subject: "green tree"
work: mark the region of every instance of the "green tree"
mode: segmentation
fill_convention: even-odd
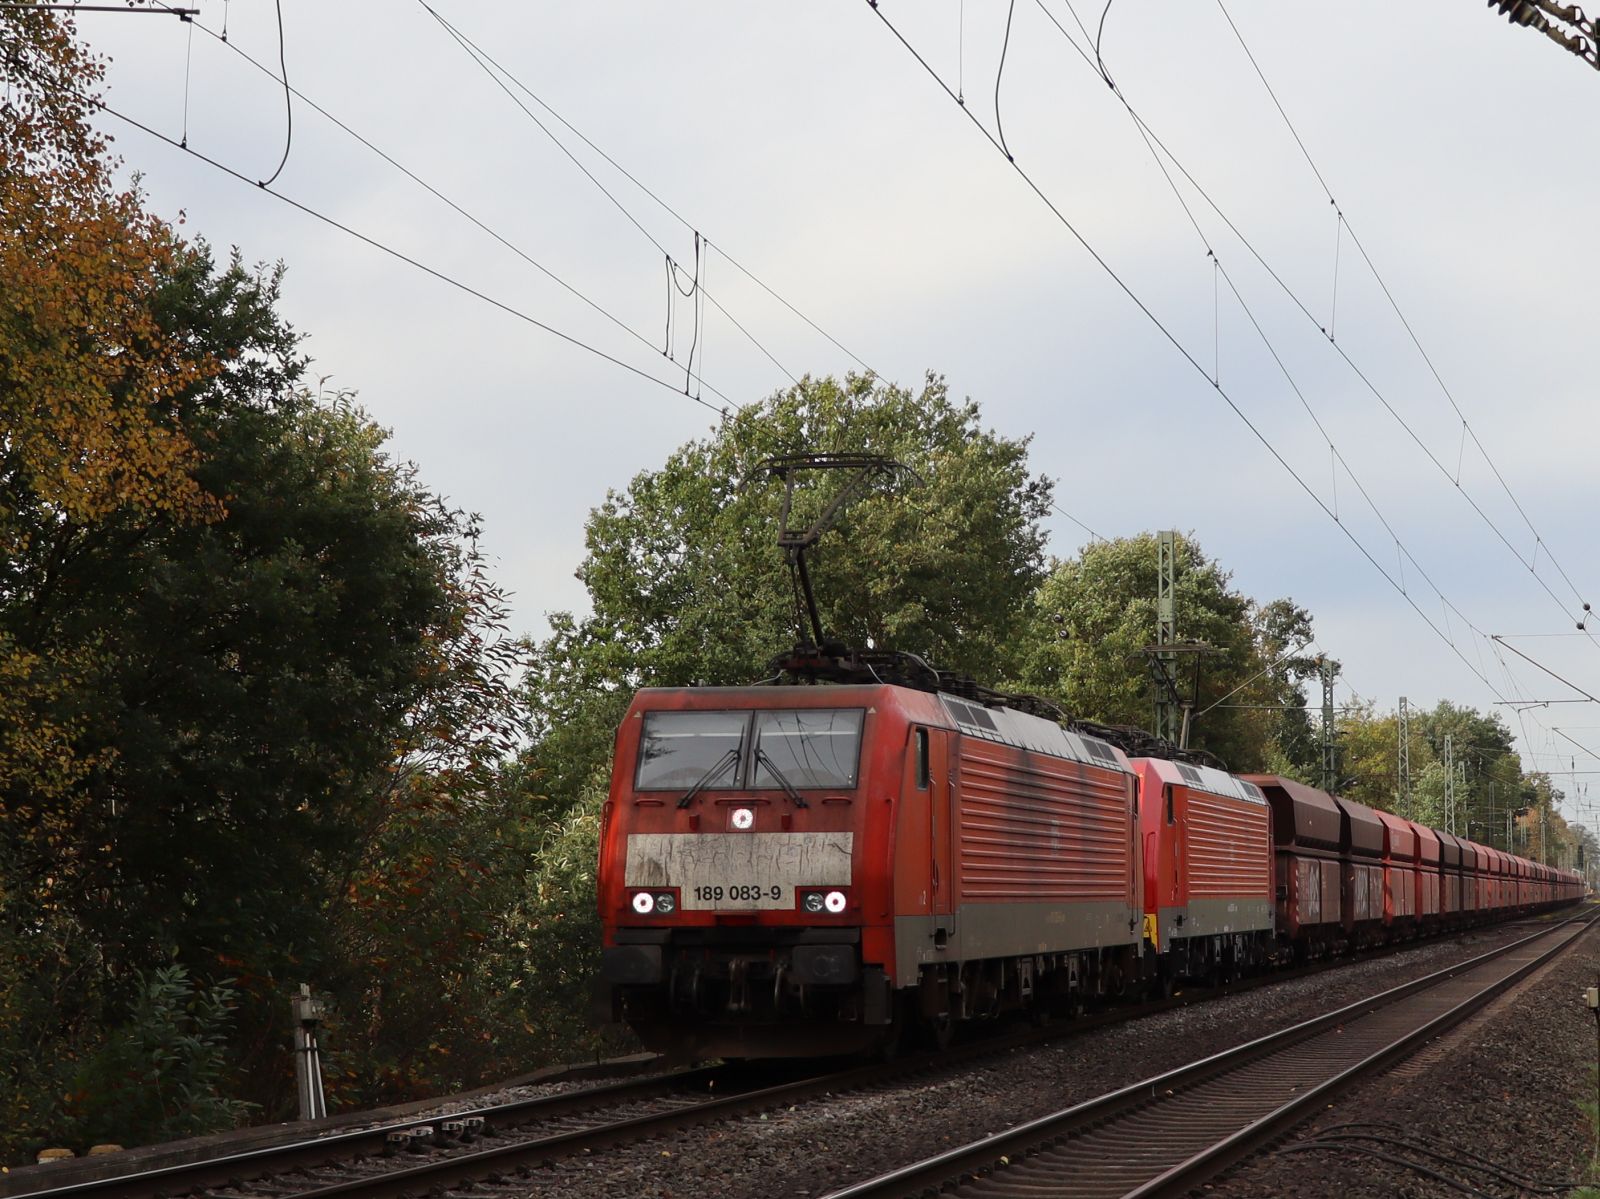
[[[977,404],[955,402],[935,375],[916,392],[863,376],[808,381],[732,416],[712,437],[680,447],[659,470],[643,472],[623,492],[612,492],[587,522],[587,556],[580,571],[594,610],[583,620],[557,613],[528,678],[528,697],[537,722],[534,757],[550,797],[564,808],[603,775],[615,728],[633,690],[640,686],[753,683],[796,637],[795,602],[784,560],[775,545],[783,486],[757,470],[772,455],[805,451],[864,452],[888,455],[915,471],[923,481],[867,495],[850,506],[812,558],[824,628],[847,643],[913,651],[946,668],[995,681],[1013,672],[1026,629],[1029,599],[1043,572],[1041,519],[1050,507],[1051,485],[1028,471],[1027,444],[983,429]],[[799,488],[793,522],[804,525],[831,499],[841,479],[819,474]]]
[[[180,965],[138,974],[134,1000],[126,1022],[113,1030],[80,1067],[67,1097],[68,1137],[76,1144],[164,1141],[231,1128],[244,1118],[250,1106],[223,1093],[227,1067],[226,1037],[233,1010],[234,992],[225,982],[197,986]]]
[[[38,658],[88,661],[71,688],[58,685],[52,704],[68,710],[72,759],[89,765],[61,787],[43,788],[16,774],[0,785],[6,855],[20,872],[2,913],[18,931],[39,907],[68,917],[49,926],[78,939],[59,954],[88,966],[94,984],[74,998],[80,1016],[57,1027],[57,1045],[78,1054],[137,1001],[139,975],[174,960],[199,981],[236,976],[239,1008],[231,1039],[251,1098],[275,1112],[288,1100],[290,1078],[281,1031],[284,988],[301,979],[346,983],[339,998],[358,1011],[367,994],[362,969],[342,960],[339,928],[355,882],[423,796],[447,820],[451,805],[484,785],[521,734],[511,687],[521,656],[505,629],[505,604],[476,547],[477,521],[444,503],[383,449],[386,435],[343,397],[325,403],[292,387],[301,370],[292,333],[275,316],[276,272],[247,272],[236,260],[218,273],[202,247],[189,251],[159,297],[162,325],[188,345],[215,346],[225,369],[180,404],[197,453],[194,479],[226,509],[204,523],[130,509],[81,525],[69,520],[8,565],[13,585],[0,604],[0,630]],[[10,944],[24,954],[30,938],[19,931]]]
[[[1190,744],[1219,756],[1236,770],[1262,769],[1273,759],[1303,754],[1308,740],[1300,681],[1316,668],[1303,651],[1312,633],[1310,616],[1285,599],[1260,607],[1231,587],[1229,574],[1217,562],[1206,557],[1193,537],[1179,537],[1176,544],[1175,611],[1181,637],[1208,643],[1215,651],[1199,661],[1201,684]],[[1155,692],[1146,650],[1155,640],[1158,569],[1156,536],[1145,534],[1088,545],[1077,557],[1058,561],[1038,593],[1020,681],[1023,687],[1058,700],[1075,715],[1108,723],[1150,727]],[[1186,697],[1192,694],[1194,660],[1180,661],[1179,684]]]
[[[1341,785],[1340,793],[1356,801],[1398,813],[1397,749],[1398,719],[1394,714],[1379,714],[1370,702],[1358,703],[1337,714],[1336,724]],[[1423,770],[1432,762],[1431,753],[1425,751],[1419,756],[1414,749],[1412,759],[1413,774]]]
[[[1365,703],[1341,714],[1338,725],[1344,795],[1437,828],[1449,828],[1453,796],[1455,832],[1480,843],[1545,861],[1547,851],[1551,861],[1574,859],[1579,838],[1556,809],[1563,796],[1544,773],[1524,772],[1510,730],[1496,713],[1487,714],[1443,699],[1432,709],[1412,716],[1410,746],[1411,790],[1408,798],[1400,797],[1398,783],[1398,725],[1396,716]],[[1453,772],[1445,767],[1445,741],[1448,735]]]

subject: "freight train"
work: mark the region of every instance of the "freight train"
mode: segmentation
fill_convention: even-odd
[[[1117,996],[1144,994],[1570,903],[1586,893],[1579,877],[1278,776],[1235,775],[1109,729],[1057,720],[1039,704],[962,685],[935,671],[898,678],[885,662],[855,662],[855,669],[797,675],[798,685],[649,689],[637,693],[616,738],[613,778],[601,825],[598,899],[603,928],[600,992],[605,1015],[631,1024],[648,1048],[685,1056],[803,1056],[877,1051],[911,1035],[943,1045],[958,1026],[1012,1012],[1055,1014]]]

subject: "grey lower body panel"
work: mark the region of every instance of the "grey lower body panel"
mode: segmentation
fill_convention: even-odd
[[[1194,899],[1185,907],[1162,907],[1159,911],[1160,944],[1163,948],[1174,939],[1190,937],[1211,936],[1273,930],[1275,926],[1274,904],[1270,898],[1239,899]]]
[[[963,904],[950,916],[898,916],[895,920],[896,978],[901,987],[915,983],[922,965],[1139,946],[1142,916],[1131,904],[1096,902],[1076,904],[1028,903]]]

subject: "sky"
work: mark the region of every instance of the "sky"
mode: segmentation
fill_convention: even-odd
[[[196,28],[165,15],[80,13],[81,37],[109,58],[107,104],[170,142],[107,114],[104,126],[156,212],[251,262],[287,264],[281,312],[303,334],[320,387],[352,390],[430,487],[484,518],[484,544],[513,599],[516,631],[541,636],[549,611],[583,611],[584,519],[605,494],[715,427],[722,405],[754,402],[802,377],[864,369],[910,386],[937,371],[1003,435],[1031,437],[1032,468],[1057,480],[1050,552],[1070,557],[1088,540],[1172,527],[1191,533],[1254,599],[1289,597],[1314,613],[1319,648],[1343,664],[1337,699],[1429,708],[1442,697],[1503,713],[1530,767],[1551,771],[1580,821],[1592,816],[1583,787],[1600,777],[1600,642],[1576,628],[1585,601],[1600,605],[1593,332],[1600,324],[1600,242],[1592,234],[1600,164],[1590,152],[1600,73],[1470,0],[1428,5],[1112,0],[816,0],[805,5],[714,1],[490,4],[288,0],[267,0],[192,0]],[[699,234],[701,299],[675,297],[668,359],[668,254],[691,292]]]

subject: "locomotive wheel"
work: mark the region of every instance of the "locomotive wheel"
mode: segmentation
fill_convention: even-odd
[[[948,1049],[953,1041],[955,1026],[955,1021],[947,1011],[930,1018],[924,1027],[926,1038],[930,1047],[937,1051],[942,1052]]]
[[[912,1031],[917,1027],[917,1002],[910,992],[903,992],[894,998],[894,1017],[883,1033],[883,1037],[874,1053],[880,1061],[893,1061],[913,1045]]]
[[[894,1061],[906,1051],[909,1042],[908,1029],[911,1025],[913,1015],[907,1003],[901,1002],[896,1007],[892,1021],[879,1044],[876,1053],[878,1059],[885,1062]]]

